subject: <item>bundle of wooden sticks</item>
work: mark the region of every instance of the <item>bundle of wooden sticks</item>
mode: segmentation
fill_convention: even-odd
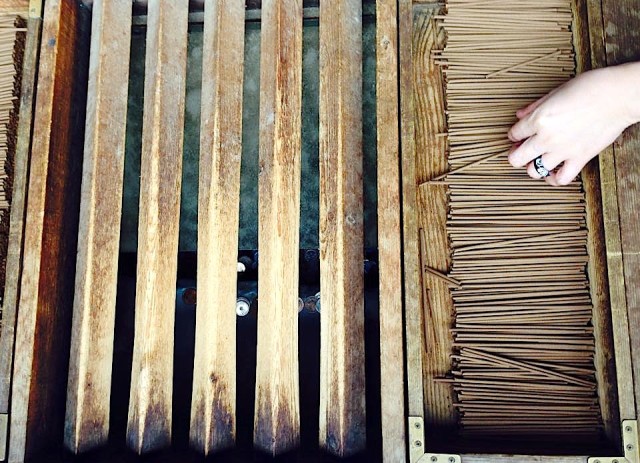
[[[14,155],[16,146],[22,63],[26,33],[24,19],[15,15],[0,15],[0,22],[0,301],[4,300],[4,292],[9,231],[9,227]]]
[[[586,272],[587,259],[584,193],[579,179],[565,188],[550,187],[542,180],[531,180],[523,169],[515,170],[508,164],[506,153],[512,145],[505,134],[516,120],[515,112],[568,80],[574,74],[570,2],[566,0],[542,0],[534,2],[518,2],[510,0],[448,0],[447,14],[438,18],[447,35],[447,46],[434,55],[446,78],[446,94],[450,172],[438,180],[446,183],[449,191],[448,234],[452,251],[452,268],[449,277],[460,285],[453,290],[455,312],[453,368],[451,376],[462,433],[471,436],[554,438],[599,434],[601,421],[596,390],[592,309]]]

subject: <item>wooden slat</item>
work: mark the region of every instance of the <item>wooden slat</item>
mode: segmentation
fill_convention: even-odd
[[[422,357],[423,349],[423,320],[421,294],[420,256],[417,193],[416,153],[415,146],[415,118],[413,92],[414,88],[413,51],[413,8],[411,0],[398,1],[399,15],[400,83],[402,194],[403,228],[403,265],[407,376],[407,414],[413,417],[422,417],[424,408]]]
[[[302,0],[265,0],[262,5],[260,80],[260,135],[259,230],[258,235],[260,258],[259,277],[259,301],[254,436],[254,447],[271,454],[279,454],[296,446],[299,441],[300,414],[299,409],[298,344],[299,218],[301,160],[301,106]]]
[[[422,6],[416,11],[414,27],[414,88],[417,180],[421,185],[418,192],[418,203],[420,223],[424,238],[421,254],[421,265],[447,273],[450,267],[446,228],[447,214],[447,199],[445,187],[424,182],[447,171],[446,138],[438,135],[446,132],[443,80],[440,68],[431,59],[431,50],[443,49],[445,39],[443,30],[437,27],[432,16],[442,13],[442,7]],[[453,339],[450,331],[453,321],[453,303],[449,286],[442,280],[425,271],[422,283],[424,287],[423,309],[426,350],[423,357],[424,367],[424,416],[426,428],[442,428],[451,430],[456,424],[456,417],[453,405],[453,393],[450,383],[435,382],[436,378],[446,375],[451,369],[450,354],[452,350]]]
[[[81,72],[87,65],[84,45],[87,33],[82,9],[74,0],[49,0],[45,6],[37,90],[25,225],[23,269],[20,290],[16,338],[14,368],[11,403],[9,462],[23,462],[35,453],[59,444],[63,433],[65,400],[77,239],[82,151],[84,125],[75,123],[84,119],[87,77]]]
[[[190,438],[193,447],[205,454],[232,446],[235,440],[236,426],[236,328],[237,259],[240,191],[240,170],[242,147],[242,95],[244,51],[244,3],[240,0],[211,0],[206,4],[204,29],[200,148],[198,212],[198,303],[196,315],[196,332]]]
[[[320,280],[322,298],[321,327],[320,445],[329,452],[341,456],[350,456],[366,448],[364,321],[363,243],[362,124],[362,6],[359,0],[325,0],[320,7]]]
[[[594,358],[596,369],[599,403],[605,432],[610,442],[615,443],[617,447],[620,442],[620,418],[616,384],[615,349],[613,339],[611,305],[609,295],[609,284],[608,280],[600,182],[600,174],[597,160],[593,160],[584,168],[581,175],[585,192],[587,217],[587,226],[589,233],[587,242],[589,259],[588,268],[591,298],[593,306],[593,320],[595,347]],[[572,0],[573,18],[573,41],[576,58],[576,73],[582,73],[592,68],[587,5],[583,0]]]
[[[36,75],[38,52],[42,23],[41,19],[29,19],[27,23],[27,35],[23,57],[22,86],[16,149],[14,160],[14,175],[6,267],[12,271],[7,272],[4,298],[2,310],[2,328],[0,338],[0,421],[8,422],[8,418],[11,389],[11,376],[13,365],[17,306],[22,267],[26,194],[28,182],[28,166],[30,155],[31,135],[34,100],[34,90]],[[8,428],[3,429],[0,422],[0,442],[6,442]],[[0,445],[0,460],[4,459],[6,452],[6,445]]]
[[[635,416],[640,409],[640,335],[640,258],[640,229],[637,217],[637,211],[640,207],[640,186],[638,182],[640,175],[640,165],[637,161],[637,154],[640,150],[640,128],[637,124],[627,129],[614,145],[614,153],[620,223],[620,233],[630,340],[633,370],[632,371],[635,382]],[[610,66],[627,62],[640,60],[640,50],[637,45],[640,40],[640,18],[637,13],[638,7],[636,0],[624,0],[618,1],[602,0],[603,23],[606,36],[605,44],[606,64]]]
[[[173,352],[175,304],[184,121],[188,15],[188,3],[169,0],[159,0],[149,4],[145,72],[144,112],[141,163],[140,210],[139,225],[135,325],[135,333],[127,437],[128,445],[140,454],[169,445],[171,441]]]
[[[484,455],[480,454],[464,454],[462,458],[463,463],[587,463],[589,457],[585,456],[541,456],[519,455],[511,455],[489,454]]]
[[[74,452],[82,452],[106,443],[108,438],[116,299],[118,257],[122,201],[125,141],[132,6],[129,0],[97,1],[93,9],[90,68],[87,108],[76,275],[64,440],[67,448]]]
[[[383,461],[388,462],[404,461],[406,457],[405,445],[404,380],[402,290],[402,271],[400,206],[401,202],[399,165],[400,161],[398,73],[398,49],[397,4],[395,0],[376,0],[376,69],[377,163],[379,284],[380,335],[381,353],[381,406]]]
[[[627,302],[625,292],[625,277],[622,252],[618,196],[616,179],[617,175],[614,154],[614,147],[610,146],[599,155],[600,177],[605,238],[612,322],[613,326],[614,346],[617,380],[617,385],[620,419],[635,419],[636,413],[632,367],[629,318],[627,312]],[[606,51],[604,45],[604,30],[601,0],[587,0],[591,53],[591,61],[594,68],[605,67],[607,63]]]

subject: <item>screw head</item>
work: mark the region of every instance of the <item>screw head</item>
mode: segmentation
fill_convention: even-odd
[[[237,316],[243,317],[247,315],[250,311],[250,301],[243,297],[241,297],[237,299],[236,308],[236,312]]]
[[[616,459],[615,459],[611,462],[614,463],[618,463],[620,462]]]
[[[416,429],[420,429],[421,428],[421,424],[419,422],[415,422],[414,425],[414,426]]]
[[[627,425],[625,428],[626,433],[627,432],[631,432],[632,431],[632,427]]]
[[[420,447],[422,446],[422,442],[420,440],[416,440],[415,442],[414,440],[414,444],[416,447]]]
[[[626,448],[628,451],[632,451],[634,448],[635,447],[631,444],[627,444]]]
[[[438,461],[438,457],[436,456],[432,456],[430,460],[433,462],[437,462]]]
[[[449,457],[448,461],[450,462],[448,463],[455,463],[456,459],[453,457]]]
[[[592,463],[601,463],[600,460],[594,460],[594,462]]]

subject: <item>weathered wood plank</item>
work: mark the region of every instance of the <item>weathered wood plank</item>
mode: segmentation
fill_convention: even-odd
[[[445,39],[443,30],[436,27],[433,16],[442,12],[442,6],[431,7],[421,6],[415,15],[414,32],[414,88],[417,182],[422,184],[418,192],[418,202],[420,226],[424,234],[421,264],[446,273],[450,267],[448,239],[446,231],[447,209],[446,188],[438,185],[422,183],[447,171],[446,138],[438,135],[446,132],[443,79],[440,68],[431,59],[431,50],[442,49]],[[453,392],[450,384],[434,381],[450,372],[453,339],[450,331],[453,321],[453,302],[448,284],[428,273],[423,273],[422,285],[427,289],[423,303],[425,348],[423,357],[424,373],[424,411],[425,427],[452,428],[457,424],[453,405]]]
[[[21,462],[38,452],[59,445],[63,430],[75,266],[75,255],[78,233],[79,198],[83,139],[86,84],[85,24],[82,9],[74,0],[49,0],[45,6],[29,177],[28,198],[25,223],[23,269],[20,290],[15,350],[20,354],[15,357],[11,401],[9,462]]]
[[[614,144],[615,173],[619,210],[620,236],[627,308],[633,372],[635,383],[635,413],[637,417],[640,405],[640,362],[640,290],[640,225],[637,219],[637,211],[640,206],[640,165],[637,161],[637,154],[640,150],[640,128],[637,124],[627,129]],[[637,13],[637,2],[633,0],[614,1],[603,0],[602,5],[606,60],[608,66],[640,60],[640,50],[637,45],[640,40],[640,18]]]
[[[145,94],[141,164],[140,207],[136,295],[135,332],[127,437],[128,445],[140,454],[169,445],[171,441],[173,348],[181,183],[185,98],[188,10],[188,2],[175,2],[171,0],[159,0],[149,3],[145,71]]]
[[[540,456],[518,455],[510,455],[488,454],[484,455],[480,454],[464,454],[462,458],[463,463],[587,463],[589,457],[585,456]]]
[[[411,0],[400,0],[398,4],[399,26],[401,140],[401,162],[403,229],[403,266],[407,378],[407,415],[413,417],[422,417],[424,410],[423,377],[422,363],[423,351],[423,316],[422,312],[419,233],[419,213],[417,201],[417,186],[415,131],[413,49],[413,8]]]
[[[260,114],[259,229],[258,234],[260,256],[259,279],[259,301],[254,436],[254,447],[271,454],[280,454],[295,447],[299,441],[300,416],[299,407],[298,346],[299,218],[301,158],[301,78],[302,56],[302,0],[264,0],[262,7],[260,82],[261,89]]]
[[[366,442],[364,325],[364,311],[363,242],[362,65],[362,6],[359,0],[325,0],[320,7],[320,273],[320,282],[323,309],[321,315],[320,446],[330,452],[343,457],[352,455],[365,449]]]
[[[244,3],[240,0],[209,0],[205,11],[202,84],[198,212],[198,296],[190,436],[191,445],[202,453],[207,454],[232,446],[235,441],[236,425],[236,329],[237,261],[242,141],[242,96],[244,53]]]
[[[91,48],[80,215],[75,288],[64,439],[66,447],[77,454],[106,443],[108,439],[116,298],[117,275],[123,184],[124,160],[132,6],[129,0],[96,1],[93,10]]]
[[[16,148],[14,160],[14,174],[7,257],[7,269],[5,291],[2,312],[2,328],[0,338],[0,461],[5,459],[8,428],[9,405],[11,390],[11,376],[13,365],[16,323],[17,319],[17,306],[22,269],[24,230],[26,203],[26,193],[28,185],[28,165],[30,157],[31,136],[34,104],[34,91],[42,23],[41,19],[35,18],[27,21],[27,35],[23,60],[21,96]],[[7,424],[4,429],[2,423]]]
[[[610,299],[606,260],[606,255],[599,170],[597,161],[592,161],[582,170],[582,179],[586,198],[587,226],[589,233],[587,242],[589,259],[588,270],[593,311],[593,321],[595,345],[595,361],[599,402],[605,432],[611,442],[620,443],[620,419],[616,383],[616,374]],[[587,5],[583,0],[572,0],[573,20],[573,41],[576,58],[576,73],[584,72],[592,68]]]
[[[397,462],[406,460],[404,386],[402,281],[401,218],[400,210],[401,200],[399,121],[398,54],[398,10],[396,0],[376,0],[377,21],[376,26],[376,68],[377,164],[379,282],[379,294],[381,361],[381,407],[383,462]]]

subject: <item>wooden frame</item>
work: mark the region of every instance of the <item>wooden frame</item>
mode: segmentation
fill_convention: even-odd
[[[612,398],[601,405],[606,435],[620,450],[619,455],[623,455],[621,420],[636,420],[639,385],[634,383],[639,362],[632,363],[634,341],[640,346],[640,326],[632,321],[636,311],[628,305],[630,300],[635,304],[638,285],[629,285],[629,275],[635,275],[635,246],[640,246],[629,221],[625,224],[625,215],[619,207],[618,200],[636,201],[635,188],[625,188],[622,195],[617,187],[625,177],[632,178],[632,174],[626,172],[633,167],[628,163],[624,174],[617,173],[612,151],[619,149],[625,157],[640,143],[640,133],[637,126],[625,134],[621,145],[617,143],[606,150],[583,171],[583,179],[587,204],[589,275],[594,312],[594,330],[597,342],[595,359],[598,373],[599,396]],[[633,46],[604,48],[602,43],[604,18],[613,14],[613,8],[608,0],[596,1],[576,0],[571,3],[574,15],[574,42],[578,72],[614,63],[611,57],[618,49],[633,50]],[[417,130],[417,142],[425,138],[427,150],[442,150],[438,143],[437,132],[443,131],[442,118],[437,107],[422,114],[419,97],[415,115],[422,122],[415,124],[428,127],[426,135]],[[461,455],[463,463],[547,461],[560,462],[587,462],[588,456],[564,457],[549,457],[504,455]],[[414,431],[414,436],[408,444],[411,454],[411,461],[422,461],[425,446],[429,449],[429,441],[424,442],[424,430]],[[416,84],[427,85],[425,92],[431,96],[440,84],[436,75],[415,70]],[[407,352],[414,352],[425,343],[423,336],[416,337],[407,329]],[[422,395],[422,388],[414,384],[407,392],[410,405]],[[623,29],[628,32],[637,29],[638,19],[629,14],[622,20],[636,23]],[[424,46],[437,47],[440,39],[433,31]],[[435,9],[439,5],[422,3],[414,7],[420,9]],[[428,430],[429,418],[423,415],[414,416],[418,423],[424,418]],[[631,37],[622,36],[621,42],[631,45]],[[425,360],[428,366],[433,356],[427,352]],[[632,11],[632,5],[625,5],[621,12]],[[412,207],[405,199],[404,207],[410,211]],[[627,255],[623,246],[625,231]],[[405,273],[405,279],[414,277]],[[424,180],[416,176],[417,183]],[[414,359],[408,359],[409,366]],[[626,56],[617,59],[630,59]]]

